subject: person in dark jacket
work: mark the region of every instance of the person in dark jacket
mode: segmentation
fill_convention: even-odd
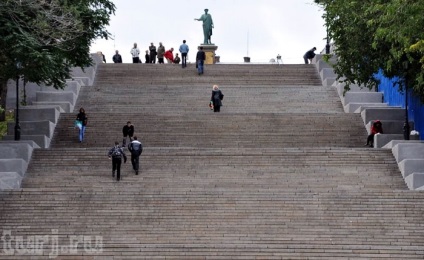
[[[150,60],[150,55],[148,50],[146,50],[145,58],[145,62],[146,64],[151,63]]]
[[[178,55],[178,53],[176,53],[176,55],[173,62],[175,63],[173,64],[179,64],[181,60]]]
[[[150,56],[150,62],[152,63],[156,63],[156,58],[157,54],[156,47],[152,41],[151,46],[149,46]]]
[[[118,141],[115,142],[115,146],[109,150],[108,155],[109,159],[112,159],[112,176],[114,179],[115,175],[115,170],[117,174],[117,181],[120,181],[121,177],[120,174],[120,170],[122,162],[122,156],[124,159],[124,163],[126,163],[127,159],[126,155],[125,155],[124,151],[120,146],[119,148],[119,143]]]
[[[120,55],[118,50],[116,50],[116,52],[114,56],[113,57],[113,62],[116,63],[122,63],[122,59],[121,55]]]
[[[305,64],[307,64],[312,63],[312,59],[315,57],[315,53],[314,52],[316,49],[316,47],[313,47],[313,48],[305,53],[303,57],[305,62]]]
[[[139,171],[139,158],[143,150],[143,146],[141,142],[137,140],[137,136],[134,136],[133,140],[128,146],[128,150],[130,151],[131,155],[131,161],[133,169],[134,170],[136,175],[138,175]]]
[[[377,134],[381,134],[383,133],[383,129],[382,124],[380,120],[375,120],[371,126],[370,133],[367,138],[367,143],[364,145],[367,146],[373,147],[374,145],[374,136]]]
[[[199,51],[197,52],[196,59],[196,66],[198,71],[198,75],[200,75],[204,73],[204,62],[206,58],[205,52],[203,50],[203,46],[199,47]]]
[[[214,85],[213,87],[211,99],[211,102],[213,105],[214,112],[220,112],[220,108],[222,105],[222,100],[224,96],[218,86],[219,85]]]
[[[79,110],[79,113],[77,114],[76,121],[77,121],[76,125],[79,129],[79,142],[82,143],[84,139],[85,129],[87,124],[88,118],[83,107],[82,106]]]
[[[132,138],[134,134],[134,127],[129,120],[125,126],[124,126],[122,130],[123,134],[123,138],[122,147],[125,147],[126,145],[126,140],[128,136],[130,139],[130,143],[132,140]]]

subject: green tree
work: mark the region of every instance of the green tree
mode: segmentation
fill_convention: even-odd
[[[65,87],[65,80],[70,77],[70,68],[75,67],[85,67],[90,65],[92,61],[89,52],[91,42],[97,38],[108,38],[109,34],[105,28],[109,23],[110,17],[115,11],[115,6],[110,0],[2,0],[0,6],[0,106],[5,107],[7,91],[7,81],[22,76],[27,81],[49,85],[59,88]],[[4,111],[0,115],[0,121],[4,120]]]
[[[373,76],[380,70],[389,78],[400,77],[399,86],[401,90],[404,85],[401,84],[406,77],[415,93],[424,99],[424,72],[423,68],[424,60],[424,46],[423,42],[424,36],[424,18],[421,14],[424,10],[424,0],[366,0],[362,1],[330,0],[314,0],[318,4],[323,6],[325,12],[324,16],[331,38],[335,42],[338,61],[335,67],[335,72],[349,84],[353,83],[364,84],[370,88],[379,83]]]

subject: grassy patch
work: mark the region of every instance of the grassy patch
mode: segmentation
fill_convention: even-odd
[[[6,135],[7,131],[7,123],[14,120],[14,115],[13,111],[6,111],[6,121],[4,121],[0,122],[0,138],[1,138]]]

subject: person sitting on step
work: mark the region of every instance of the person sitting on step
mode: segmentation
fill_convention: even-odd
[[[374,136],[377,134],[382,134],[383,132],[382,124],[380,120],[375,120],[372,124],[371,128],[370,133],[367,138],[367,143],[364,145],[367,146],[373,147],[374,145]]]

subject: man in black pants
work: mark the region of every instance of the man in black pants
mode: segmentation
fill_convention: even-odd
[[[189,48],[187,44],[186,45],[186,40],[183,40],[183,44],[181,46],[180,44],[179,50],[181,54],[182,64],[182,68],[184,68],[188,65],[186,65],[187,55],[189,51]]]
[[[129,120],[126,125],[125,124],[122,130],[123,134],[123,140],[122,147],[125,147],[126,145],[126,140],[128,135],[129,138],[131,143],[134,132],[134,127]]]
[[[203,50],[203,46],[199,47],[199,51],[197,52],[196,59],[196,67],[198,71],[198,75],[199,75],[203,74],[204,70],[204,62],[206,58],[205,53]]]
[[[149,46],[150,56],[150,63],[156,63],[156,58],[157,54],[156,47],[152,41],[151,46]]]
[[[124,163],[126,163],[127,159],[127,158],[122,148],[120,146],[119,148],[119,143],[117,140],[114,147],[110,149],[108,155],[109,159],[112,159],[112,176],[114,179],[115,175],[115,170],[117,173],[117,181],[120,181],[120,170],[122,162],[122,156],[124,159]]]
[[[143,150],[143,147],[141,143],[137,140],[137,136],[134,136],[133,140],[128,146],[128,148],[131,153],[131,161],[133,169],[134,170],[136,175],[138,175],[139,171],[139,158]]]
[[[304,59],[305,64],[307,64],[312,63],[312,59],[315,57],[315,53],[314,52],[316,49],[316,47],[313,47],[313,48],[305,53],[303,57]]]

